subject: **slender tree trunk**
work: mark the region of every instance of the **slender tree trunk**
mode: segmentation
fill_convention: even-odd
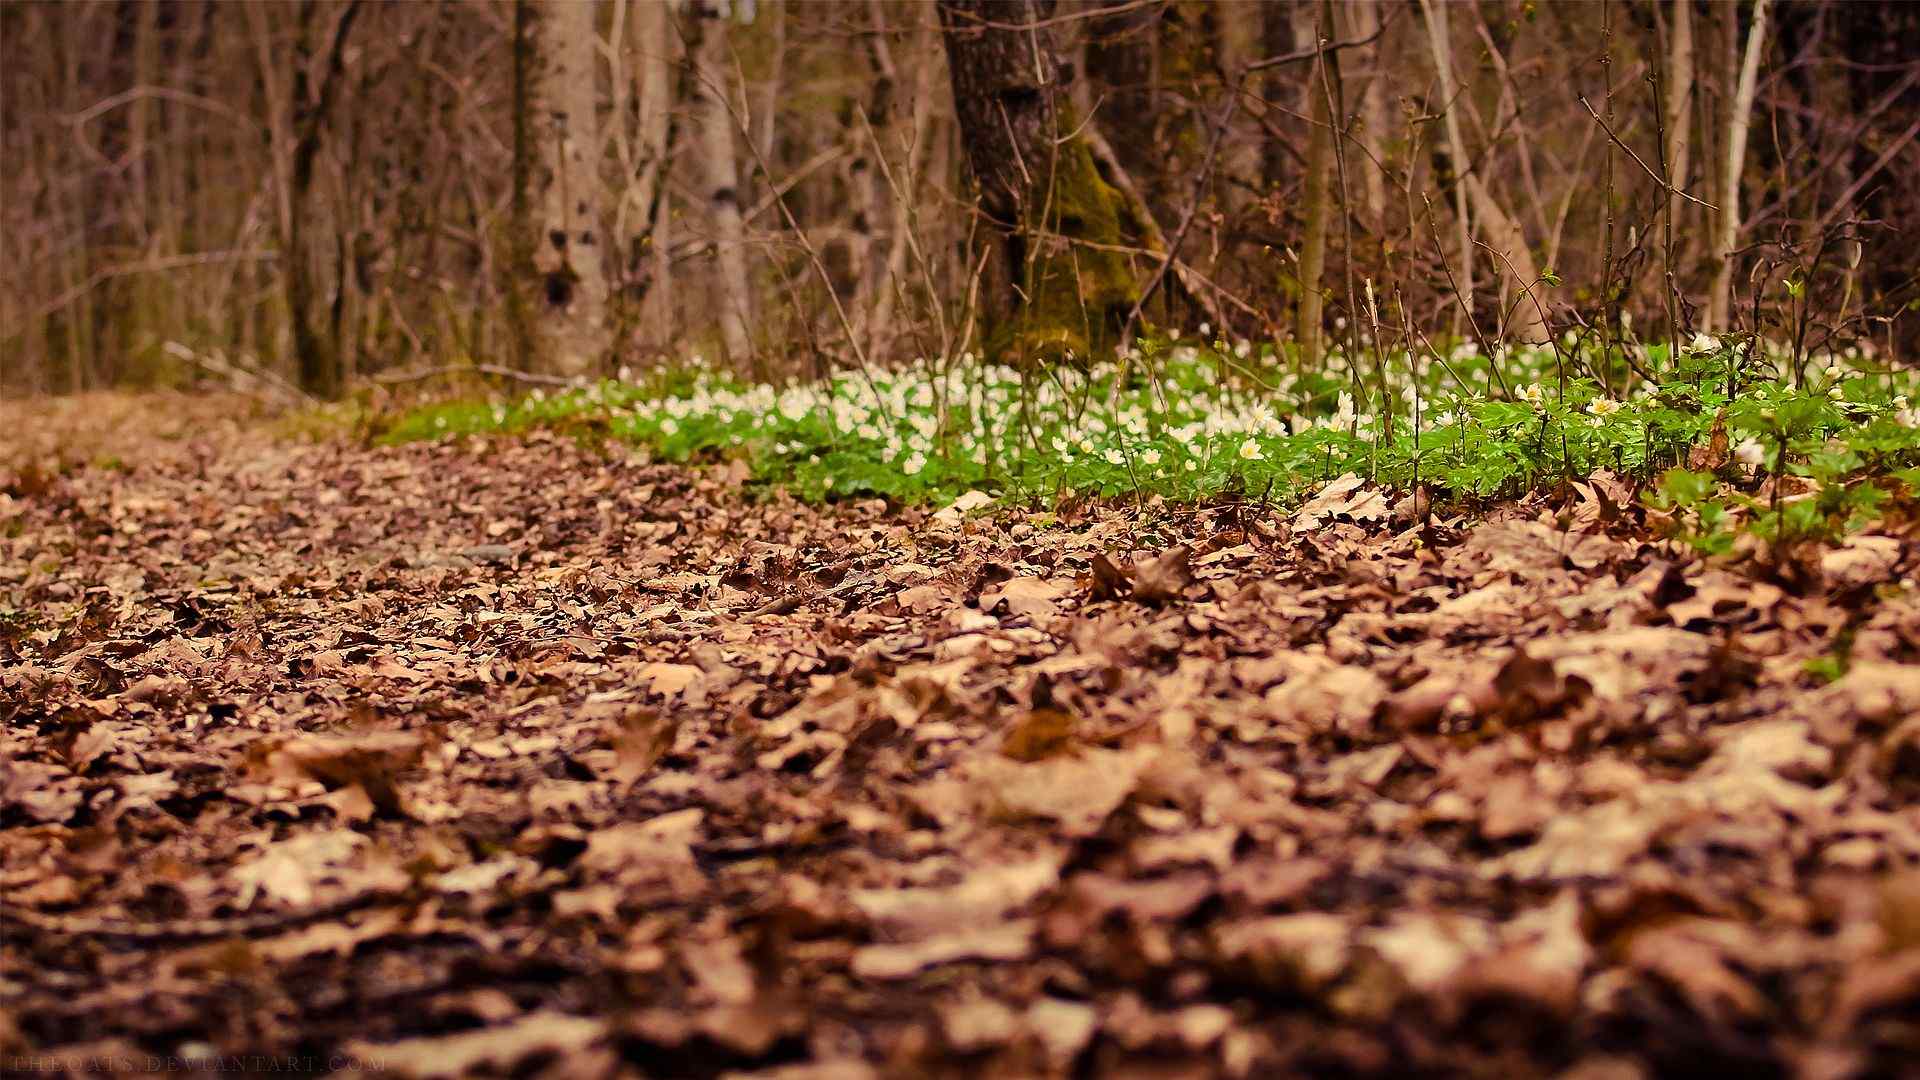
[[[758,0],[756,21],[764,18],[770,56],[770,67],[761,80],[759,98],[749,120],[753,146],[759,161],[774,161],[776,139],[779,129],[779,105],[785,92],[785,65],[788,49],[787,40],[788,14],[784,0]],[[732,56],[727,56],[727,65],[730,70],[733,66]]]
[[[152,150],[156,108],[146,89],[158,83],[158,3],[154,0],[132,0],[136,6],[132,86],[141,95],[129,105],[127,119],[128,136],[127,159],[129,234],[142,258],[150,260],[162,254],[155,226],[157,202],[153,196],[153,173]],[[141,382],[153,378],[159,335],[166,331],[159,309],[168,283],[157,274],[140,274],[130,285],[132,312],[122,321],[127,337],[127,355],[122,357],[123,372],[130,363]]]
[[[881,135],[882,146],[876,150],[876,165],[891,175],[876,178],[888,184],[891,210],[887,257],[875,291],[875,302],[870,321],[869,355],[885,355],[897,332],[893,317],[916,240],[912,234],[919,178],[927,173],[927,160],[934,140],[929,137],[932,117],[933,76],[937,68],[931,53],[936,46],[930,29],[924,25],[913,34],[908,61],[914,72],[910,101],[911,119],[904,126],[896,122],[893,131]],[[880,0],[869,0],[876,24],[883,18]],[[897,122],[901,111],[897,102],[891,112]],[[898,154],[898,165],[889,163],[888,153]],[[944,316],[936,307],[936,316]]]
[[[702,0],[694,6],[695,40],[690,47],[694,68],[694,92],[698,114],[698,143],[699,168],[708,205],[716,254],[717,286],[715,293],[722,343],[730,362],[742,364],[751,356],[750,328],[752,317],[735,142],[738,123],[727,101],[731,81],[728,45],[729,14],[726,8],[713,0]]]
[[[1446,10],[1428,0],[1421,0],[1440,86],[1446,105],[1445,125],[1455,184],[1455,204],[1460,223],[1461,265],[1459,269],[1460,285],[1470,301],[1474,247],[1471,237],[1476,224],[1488,247],[1503,257],[1496,259],[1496,279],[1510,281],[1511,287],[1498,290],[1504,327],[1509,335],[1530,343],[1546,341],[1550,331],[1534,301],[1522,294],[1537,287],[1538,269],[1522,227],[1503,207],[1468,156],[1459,121],[1460,103],[1455,99],[1460,91],[1454,70]]]
[[[671,12],[666,0],[636,0],[632,26],[638,65],[638,175],[628,189],[632,227],[644,223],[645,248],[639,254],[649,267],[641,322],[649,338],[662,343],[672,337],[672,269],[665,233],[671,215],[666,177],[669,160],[670,117],[673,109],[671,74],[675,36],[670,25]]]
[[[1292,53],[1304,44],[1297,41],[1295,36],[1296,4],[1265,3],[1256,6],[1260,22],[1261,46],[1265,55],[1276,56]],[[1267,137],[1261,141],[1261,180],[1268,192],[1280,188],[1290,181],[1297,160],[1289,145],[1277,138]],[[1265,101],[1280,96],[1280,78],[1273,70],[1254,73],[1245,89],[1254,97],[1248,101],[1250,110],[1266,109]]]
[[[1765,40],[1768,0],[1754,0],[1752,18],[1737,86],[1731,103],[1717,228],[1713,250],[1717,265],[1709,297],[1708,328],[1721,331],[1730,325],[1734,255],[1741,225],[1739,198],[1754,97],[1757,89],[1758,71]]]
[[[1455,271],[1464,307],[1470,310],[1473,302],[1473,275],[1474,251],[1471,239],[1470,195],[1464,178],[1469,165],[1459,119],[1456,98],[1459,91],[1455,78],[1448,24],[1449,13],[1446,7],[1431,0],[1420,0],[1437,77],[1448,153],[1453,180],[1459,259]]]
[[[1323,355],[1324,295],[1322,291],[1328,228],[1332,213],[1333,136],[1327,91],[1322,66],[1327,60],[1323,54],[1314,59],[1303,92],[1301,113],[1309,118],[1310,126],[1305,165],[1304,220],[1298,266],[1299,290],[1295,330],[1301,362],[1317,368]],[[1319,0],[1294,7],[1296,41],[1319,41],[1325,5]]]
[[[1687,184],[1691,146],[1691,125],[1694,71],[1692,0],[1672,0],[1671,8],[1673,15],[1667,67],[1666,150],[1670,184],[1683,189]],[[1667,211],[1676,236],[1684,236],[1681,219],[1685,202],[1678,194],[1669,193]]]
[[[324,399],[337,396],[342,386],[337,341],[316,323],[316,306],[321,292],[314,270],[315,250],[311,243],[314,172],[329,116],[343,76],[346,43],[361,6],[358,0],[349,0],[329,29],[317,85],[308,76],[312,57],[312,27],[321,9],[317,0],[306,0],[300,6],[294,59],[290,66],[277,54],[263,6],[247,5],[269,113],[269,131],[276,176],[278,220],[282,261],[281,277],[299,384],[304,391]],[[281,81],[281,70],[291,66],[291,83]]]
[[[514,0],[511,36],[511,67],[512,169],[510,203],[502,290],[506,303],[506,320],[516,365],[524,371],[541,367],[534,327],[536,292],[534,253],[542,241],[533,228],[532,191],[535,180],[535,111],[538,99],[535,87],[539,65],[535,33],[536,15],[532,0]]]
[[[1114,345],[1137,299],[1139,287],[1119,246],[1126,242],[1120,221],[1128,210],[1121,195],[1100,177],[1086,142],[1079,135],[1050,27],[1040,25],[1053,6],[1041,0],[941,0],[939,5],[960,132],[987,225],[998,252],[985,286],[988,351],[1026,364],[1084,360]]]
[[[1261,185],[1262,144],[1255,110],[1259,104],[1250,100],[1234,114],[1234,128],[1220,152],[1221,186],[1225,193],[1224,204],[1233,213],[1244,212],[1254,200]],[[1258,58],[1263,28],[1257,10],[1236,5],[1221,5],[1215,12],[1216,46],[1222,75],[1229,80],[1238,79],[1245,66]],[[1224,91],[1232,94],[1237,87],[1230,80]],[[1256,88],[1248,86],[1240,89],[1257,94]]]
[[[1358,139],[1367,159],[1361,166],[1367,211],[1374,221],[1376,229],[1380,228],[1387,203],[1384,138],[1389,123],[1385,94],[1386,79],[1382,63],[1384,41],[1377,40],[1364,48],[1368,63],[1361,79],[1348,81],[1354,86],[1359,105]],[[1349,0],[1335,6],[1336,23],[1343,24],[1343,38],[1365,38],[1380,31],[1381,19],[1378,0]]]
[[[850,269],[854,287],[851,309],[856,331],[865,342],[869,354],[873,353],[876,311],[887,261],[879,257],[876,236],[889,203],[885,164],[881,159],[891,143],[897,141],[897,119],[901,92],[900,73],[893,56],[884,15],[876,3],[868,5],[872,26],[867,48],[873,68],[865,104],[865,124],[856,116],[850,116],[844,135],[850,149],[847,181],[852,203]]]
[[[91,277],[91,248],[88,236],[88,216],[84,199],[84,186],[76,176],[54,181],[66,222],[57,234],[67,238],[62,260],[67,272],[63,287],[75,297],[60,313],[66,336],[61,345],[67,364],[65,390],[77,393],[91,386],[91,364],[95,347],[93,295],[83,284]],[[59,99],[63,110],[77,109],[82,89],[82,63],[80,47],[72,38],[68,19],[52,17],[52,50],[61,74]],[[48,156],[54,161],[69,163],[73,160],[56,150]]]

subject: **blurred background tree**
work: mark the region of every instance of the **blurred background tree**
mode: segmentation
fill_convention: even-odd
[[[1896,358],[1913,352],[1920,194],[1920,4],[1776,0],[1204,2],[1200,0],[689,0],[295,1],[240,5],[203,0],[16,1],[0,7],[0,245],[11,287],[0,291],[0,388],[9,393],[220,380],[321,397],[391,373],[482,363],[565,377],[695,357],[763,377],[983,350],[1040,362],[1100,351],[1144,324],[1290,342],[1301,364],[1360,330],[1367,284],[1397,296],[1431,328],[1533,340],[1577,324],[1656,341],[1706,326],[1782,333],[1793,302],[1825,314],[1814,335],[1871,339]]]

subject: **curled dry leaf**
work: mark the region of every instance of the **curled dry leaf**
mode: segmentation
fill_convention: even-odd
[[[1072,584],[1038,577],[1013,577],[980,593],[978,606],[982,612],[1026,617],[1036,619],[1049,619],[1059,614],[1059,602],[1072,592]]]

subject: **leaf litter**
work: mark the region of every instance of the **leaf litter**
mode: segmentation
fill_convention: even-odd
[[[353,1056],[403,1075],[861,1076],[1428,1074],[1646,1076],[1719,1068],[1837,1078],[1899,1074],[1920,1042],[1920,549],[1910,511],[1840,545],[1705,561],[1658,537],[1627,483],[1609,475],[1465,518],[1397,510],[1358,477],[1333,482],[1297,509],[1130,507],[1027,514],[979,495],[934,513],[872,501],[816,506],[738,489],[738,478],[546,437],[379,448],[277,441],[253,423],[130,441],[117,467],[55,468],[0,489],[0,1052],[70,1061],[107,1054]]]

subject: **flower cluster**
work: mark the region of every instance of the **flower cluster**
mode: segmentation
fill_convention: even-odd
[[[1308,366],[1271,344],[1175,339],[1133,345],[1093,368],[1025,372],[968,354],[899,371],[841,371],[818,381],[786,386],[746,385],[694,366],[488,405],[482,413],[440,410],[419,435],[516,428],[591,412],[619,436],[677,460],[705,453],[746,457],[759,475],[815,496],[870,492],[911,499],[956,490],[1145,492],[1195,499],[1229,487],[1285,493],[1342,472],[1359,472],[1390,483],[1414,478],[1480,494],[1516,489],[1542,477],[1592,468],[1632,469],[1686,457],[1686,447],[1708,439],[1718,416],[1730,416],[1735,459],[1755,468],[1774,467],[1774,409],[1805,398],[1828,410],[1807,422],[1823,436],[1876,418],[1896,432],[1920,430],[1920,417],[1905,394],[1920,395],[1913,377],[1869,379],[1852,351],[1815,359],[1804,391],[1783,377],[1795,360],[1785,346],[1693,336],[1669,361],[1666,345],[1599,346],[1590,338],[1519,347],[1458,342],[1434,352],[1379,348],[1363,335]]]

